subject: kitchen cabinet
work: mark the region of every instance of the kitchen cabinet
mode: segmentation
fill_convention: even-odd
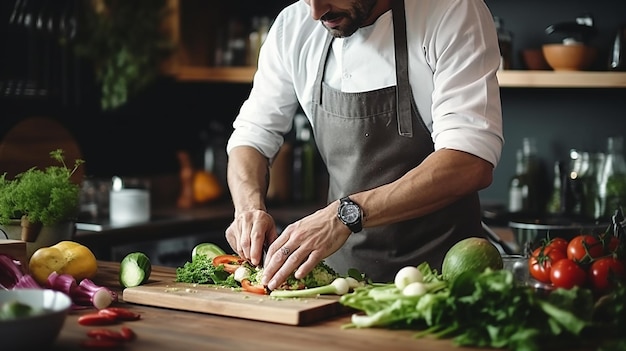
[[[180,82],[235,83],[251,83],[256,69],[254,65],[231,66],[226,67],[215,65],[215,52],[218,48],[220,39],[219,33],[225,29],[232,18],[241,18],[246,21],[257,15],[254,11],[262,11],[246,4],[238,5],[242,1],[233,1],[230,5],[216,4],[194,0],[169,0],[170,15],[166,25],[177,48],[176,52],[165,66],[165,72]],[[505,70],[497,73],[501,86],[505,88],[626,88],[626,72],[580,71],[545,71]],[[258,15],[275,17],[282,7],[292,2],[290,1],[273,1],[271,7]],[[242,12],[243,8],[248,12]]]

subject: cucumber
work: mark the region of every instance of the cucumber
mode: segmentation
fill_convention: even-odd
[[[120,263],[119,282],[124,288],[138,286],[147,282],[150,276],[152,267],[151,266],[151,262],[148,256],[141,252],[134,252],[126,255]]]
[[[191,255],[193,261],[196,255],[203,255],[207,256],[209,260],[212,260],[215,256],[224,255],[225,251],[221,249],[218,245],[211,243],[200,243],[193,248]]]

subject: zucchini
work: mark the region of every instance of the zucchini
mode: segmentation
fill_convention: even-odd
[[[126,255],[120,263],[119,282],[124,288],[138,286],[147,282],[150,276],[152,267],[151,266],[151,262],[148,256],[141,252],[134,252]]]
[[[226,254],[224,250],[217,245],[212,243],[208,243],[204,242],[206,243],[201,243],[195,246],[192,251],[191,255],[192,257],[192,262],[197,255],[204,255],[208,257],[209,261],[212,261],[214,257]]]

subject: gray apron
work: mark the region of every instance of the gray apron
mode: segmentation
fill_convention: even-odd
[[[435,149],[430,134],[417,109],[408,80],[408,56],[404,7],[404,0],[397,0],[392,5],[397,86],[359,93],[344,93],[328,86],[322,81],[332,37],[328,36],[318,70],[313,97],[312,123],[318,149],[329,173],[328,201],[332,202],[344,196],[374,188],[396,180],[421,163]],[[346,274],[349,268],[355,268],[375,281],[382,282],[392,282],[396,273],[401,267],[427,262],[439,272],[444,255],[453,244],[466,237],[481,235],[479,194],[474,193],[437,212],[418,218],[384,226],[366,228],[360,233],[351,234],[346,243],[325,261],[340,274]],[[368,204],[359,204],[366,208]]]

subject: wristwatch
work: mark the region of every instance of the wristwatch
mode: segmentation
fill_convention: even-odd
[[[349,197],[340,198],[340,202],[338,210],[338,217],[342,223],[346,225],[353,233],[359,233],[362,229],[362,211],[358,204],[354,203]]]

